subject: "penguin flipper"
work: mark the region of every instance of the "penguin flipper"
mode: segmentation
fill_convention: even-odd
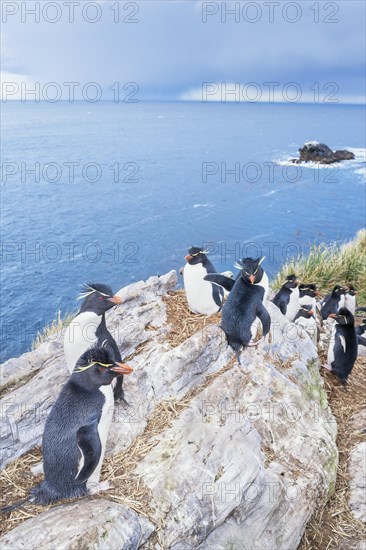
[[[273,300],[273,302],[280,310],[283,315],[286,315],[287,307],[286,303],[283,300],[279,299],[276,300],[276,296]]]
[[[224,291],[222,287],[218,287],[217,285],[212,284],[212,293],[213,299],[216,304],[220,309],[221,311],[223,301],[224,293]]]
[[[262,324],[263,330],[263,337],[264,337],[269,333],[271,325],[271,318],[267,310],[264,306],[263,304],[259,304],[257,308],[256,314],[258,318],[259,318]]]
[[[77,443],[83,457],[84,461],[82,468],[78,473],[75,479],[76,482],[81,483],[87,481],[99,463],[102,449],[101,443],[98,432],[98,422],[96,418],[95,421],[87,425],[81,427],[77,432]]]
[[[217,273],[210,273],[204,277],[204,280],[210,282],[219,286],[222,287],[229,292],[231,291],[235,283],[236,282],[232,279],[221,274]]]

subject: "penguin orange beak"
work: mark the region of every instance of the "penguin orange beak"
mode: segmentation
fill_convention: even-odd
[[[255,279],[255,275],[251,275],[250,274],[249,279],[252,285],[253,283],[254,285]]]
[[[117,305],[122,303],[122,300],[120,296],[116,295],[112,296],[114,297],[108,298],[108,300]]]
[[[321,295],[320,291],[316,290],[315,293],[316,296],[321,296]]]
[[[129,374],[133,372],[133,370],[129,365],[121,363],[115,363],[113,367],[110,369],[114,372],[120,375],[125,375]]]
[[[185,260],[188,261],[192,259],[192,256],[191,255],[187,255],[186,257],[185,255]]]
[[[336,319],[337,317],[337,315],[333,313],[334,314],[329,314],[328,317]]]
[[[312,310],[310,310],[309,313],[310,315],[314,315],[314,311]]]

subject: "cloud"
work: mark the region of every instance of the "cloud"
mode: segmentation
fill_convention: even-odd
[[[202,2],[181,1],[171,2],[140,2],[136,0],[138,11],[133,17],[139,22],[132,24],[122,22],[128,13],[122,9],[119,24],[113,21],[114,11],[109,8],[116,3],[107,2],[101,3],[103,17],[93,25],[80,18],[81,6],[75,8],[75,22],[69,23],[65,9],[59,22],[52,24],[42,21],[36,24],[31,18],[22,24],[18,14],[12,17],[3,25],[4,57],[3,68],[10,73],[19,73],[34,81],[62,83],[68,81],[84,83],[94,81],[107,88],[115,82],[136,82],[140,88],[140,98],[173,99],[195,93],[203,81],[228,82],[256,82],[279,81],[282,85],[295,81],[304,87],[316,83],[337,82],[342,96],[361,97],[364,91],[363,69],[365,60],[364,43],[364,29],[365,3],[351,0],[334,3],[314,3],[319,6],[319,23],[314,23],[314,10],[309,9],[311,2],[286,3],[301,5],[302,17],[297,23],[292,24],[283,19],[282,4],[276,9],[276,18],[272,24],[268,18],[268,8],[259,2],[227,2],[225,6],[257,4],[262,6],[262,16],[254,25],[242,19],[237,23],[231,15],[223,23],[221,2],[211,2],[219,11],[203,23]],[[325,17],[330,15],[328,4],[336,4],[340,8],[336,16],[338,23],[324,23]]]
[[[366,100],[365,96],[353,94],[339,94],[339,91],[335,92],[335,89],[325,91],[320,88],[310,91],[296,82],[276,86],[272,83],[267,84],[255,82],[244,84],[232,82],[221,83],[209,82],[205,82],[200,86],[189,89],[178,95],[177,99],[184,101],[213,102],[262,103],[314,103],[315,99],[319,98],[319,103],[325,103],[364,104]]]
[[[0,100],[4,101],[13,100],[18,100],[22,99],[22,90],[27,89],[29,90],[34,89],[34,82],[28,75],[13,73],[5,71],[0,71]]]

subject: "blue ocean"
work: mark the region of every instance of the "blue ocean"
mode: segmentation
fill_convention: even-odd
[[[59,309],[62,316],[77,309],[76,298],[83,283],[92,281],[110,284],[115,291],[135,281],[182,267],[189,245],[205,246],[211,253],[210,258],[218,270],[234,270],[233,264],[239,257],[267,255],[264,266],[269,276],[273,276],[284,261],[294,255],[305,254],[314,242],[344,241],[352,238],[357,230],[365,226],[365,137],[363,132],[364,110],[361,106],[334,105],[172,102],[112,103],[23,103],[15,101],[3,104],[1,207],[2,241],[2,360],[18,355],[29,349],[37,331],[56,317]],[[333,149],[348,148],[356,154],[355,160],[324,168],[289,164],[288,160],[298,156],[298,148],[308,139],[324,142]]]

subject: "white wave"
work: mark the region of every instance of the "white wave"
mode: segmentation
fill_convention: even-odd
[[[355,173],[361,175],[362,177],[362,181],[366,183],[366,168],[362,168],[355,170]]]
[[[287,154],[285,158],[275,159],[273,162],[278,165],[283,166],[291,166],[295,167],[297,166],[304,168],[316,170],[326,170],[353,169],[354,173],[365,176],[366,148],[359,148],[344,146],[334,147],[334,150],[347,150],[355,154],[355,158],[351,160],[346,160],[330,164],[323,164],[315,162],[310,162],[292,163]]]
[[[341,147],[337,148],[340,149],[345,149],[350,151],[354,153],[355,157],[356,158],[352,161],[349,162],[366,162],[366,148],[356,148],[344,146]]]
[[[273,190],[269,192],[262,195],[264,197],[270,196],[279,192],[279,190]]]
[[[214,204],[210,203],[205,203],[201,204],[195,204],[194,203],[193,208],[197,208],[202,207],[211,208],[215,206]]]

